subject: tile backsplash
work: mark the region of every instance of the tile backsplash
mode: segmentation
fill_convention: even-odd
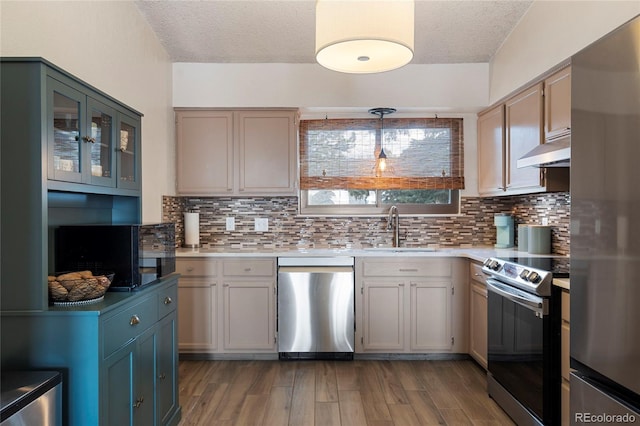
[[[198,212],[200,216],[200,245],[206,248],[230,248],[250,251],[258,249],[334,248],[357,248],[392,244],[392,231],[387,230],[386,216],[353,216],[327,217],[298,215],[298,197],[258,197],[242,198],[220,197],[184,197],[164,196],[163,201],[163,221],[176,223],[176,246],[182,246],[184,239],[184,212]],[[569,226],[571,206],[569,192],[553,193],[491,198],[465,197],[461,198],[461,211],[459,215],[441,216],[402,216],[400,220],[400,237],[401,245],[410,247],[432,245],[455,247],[462,245],[481,246],[493,245],[497,241],[493,218],[495,213],[509,213],[514,216],[516,225],[521,224],[540,224],[544,218],[552,228],[552,252],[558,254],[569,254]],[[258,232],[254,230],[254,218],[268,219],[268,230]],[[226,217],[235,217],[235,231],[226,231]]]

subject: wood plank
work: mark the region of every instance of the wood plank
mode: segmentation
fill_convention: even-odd
[[[360,386],[357,368],[358,362],[336,362],[335,367],[338,391],[345,390],[359,390]]]
[[[416,373],[418,371],[422,368],[423,363],[410,361],[396,361],[392,363],[398,380],[401,384],[404,390],[408,391],[412,390],[419,391],[427,390],[425,385]]]
[[[315,400],[317,402],[338,402],[338,392],[335,363],[328,361],[321,361],[316,363],[315,374],[316,372],[315,381],[316,379]]]
[[[391,421],[393,420],[389,411],[388,406],[385,400],[384,393],[381,391],[376,392],[362,391],[360,393],[365,414],[368,423],[375,421]]]
[[[421,424],[416,415],[411,405],[399,404],[389,404],[389,410],[395,424],[405,426],[420,426]]]
[[[313,424],[315,417],[315,370],[312,364],[308,364],[303,367],[299,367],[296,372],[295,376],[289,423],[290,426],[308,426]]]
[[[358,426],[367,426],[367,422],[361,397],[360,392],[352,390],[339,390],[340,415],[341,425]]]
[[[237,418],[234,422],[234,425],[239,426],[253,426],[262,424],[265,413],[268,400],[268,395],[264,394],[260,394],[254,395],[250,394],[245,397],[243,405]]]
[[[266,426],[277,425],[288,425],[292,399],[292,387],[277,386],[272,388],[271,392],[268,399],[265,411],[264,420],[263,424]]]
[[[396,374],[391,361],[381,361],[380,363],[379,376],[387,404],[408,404],[408,399],[404,390]]]
[[[438,409],[426,391],[407,391],[407,396],[419,422],[424,425],[437,424],[444,424],[444,419]]]
[[[462,409],[441,409],[440,411],[445,421],[448,426],[464,426],[473,424],[469,418],[466,415]]]
[[[219,406],[221,401],[225,398],[229,385],[226,383],[220,384],[214,383],[210,383],[202,394],[198,400],[198,402],[189,413],[189,424],[198,425],[203,425],[216,418],[215,413]]]
[[[315,411],[315,426],[333,426],[341,424],[340,413],[340,408],[338,402],[316,402]]]

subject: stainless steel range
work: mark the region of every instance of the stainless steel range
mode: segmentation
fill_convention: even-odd
[[[560,377],[559,298],[554,296],[553,277],[568,277],[568,258],[536,257],[519,258],[490,258],[483,264],[483,271],[491,277],[487,280],[488,296],[488,393],[512,418],[517,424],[554,425],[560,423]]]

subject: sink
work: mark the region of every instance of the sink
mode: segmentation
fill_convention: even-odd
[[[397,253],[410,252],[436,252],[438,249],[431,247],[371,247],[369,248],[364,248],[363,251],[387,252]]]

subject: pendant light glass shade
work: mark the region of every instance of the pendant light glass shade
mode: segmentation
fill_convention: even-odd
[[[316,59],[319,64],[331,70],[348,73],[372,73],[388,71],[404,66],[412,60],[414,45],[414,0],[316,0]]]

